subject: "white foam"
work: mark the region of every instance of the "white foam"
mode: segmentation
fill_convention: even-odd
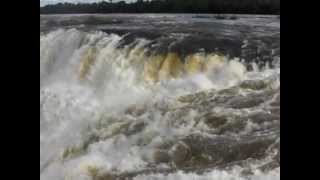
[[[156,180],[249,180],[247,179],[254,180],[279,180],[280,178],[280,173],[278,169],[267,174],[257,171],[253,173],[255,174],[249,177],[242,177],[242,176],[238,170],[229,172],[225,171],[219,171],[217,170],[206,173],[201,175],[193,173],[185,173],[181,171],[167,175],[161,174],[141,175],[138,176],[133,179],[136,180],[151,180],[149,179]]]
[[[85,33],[73,29],[69,30],[59,30],[40,36],[40,77],[41,81],[40,98],[40,179],[47,180],[74,179],[90,179],[88,172],[88,166],[94,166],[105,171],[111,171],[116,170],[120,172],[145,169],[149,160],[148,153],[152,152],[155,144],[166,139],[173,139],[194,132],[201,132],[201,126],[194,127],[194,118],[199,114],[196,110],[186,113],[183,119],[177,119],[173,112],[162,114],[161,108],[170,106],[174,99],[181,95],[208,89],[222,89],[237,84],[243,80],[264,78],[281,73],[277,69],[267,69],[261,72],[258,68],[253,72],[248,73],[243,64],[236,60],[226,61],[220,64],[218,70],[200,74],[196,74],[182,78],[165,81],[154,84],[146,84],[141,77],[143,67],[144,55],[142,48],[148,41],[142,39],[137,41],[136,45],[132,47],[127,47],[122,50],[116,49],[122,37],[115,35],[110,35],[100,32]],[[88,127],[95,127],[102,117],[113,117],[120,123],[147,122],[146,128],[135,135],[129,136],[119,134],[111,138],[92,143],[84,153],[69,160],[61,161],[61,153],[68,147],[82,143],[84,134]],[[214,171],[203,175],[189,174],[180,172],[168,175],[156,174],[136,177],[136,179],[241,179],[239,174],[221,171]],[[77,75],[79,64],[86,50],[91,47],[95,47],[97,51],[94,65],[90,68],[85,81],[79,80]],[[131,105],[138,106],[145,106],[149,110],[140,117],[134,117],[123,113]],[[252,179],[278,179],[278,174],[265,175],[257,173]],[[108,127],[110,131],[117,126],[111,123]],[[145,142],[147,146],[138,146],[139,142]],[[182,124],[176,125],[179,120]]]

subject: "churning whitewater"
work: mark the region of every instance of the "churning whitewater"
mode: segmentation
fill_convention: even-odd
[[[241,40],[239,55],[229,48],[225,51],[207,48],[212,44],[206,43],[202,49],[201,40],[183,41],[192,35],[165,32],[170,36],[147,36],[138,34],[113,32],[100,30],[96,27],[89,29],[78,27],[58,27],[40,32],[40,180],[147,180],[151,179],[160,180],[192,180],[196,179],[207,180],[217,179],[226,180],[238,179],[242,180],[280,180],[280,56],[278,47],[268,46],[262,42],[258,46],[266,59],[251,59],[252,55],[245,48],[250,46],[251,40]],[[187,42],[196,42],[201,43],[196,46]]]

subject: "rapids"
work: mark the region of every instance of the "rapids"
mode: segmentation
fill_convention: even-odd
[[[74,180],[131,179],[136,180],[159,179],[220,179],[224,180],[239,179],[280,179],[280,54],[272,56],[263,64],[215,51],[202,51],[183,53],[176,51],[154,51],[153,47],[164,42],[144,37],[135,37],[133,41],[124,41],[129,35],[93,30],[86,30],[73,27],[69,28],[59,28],[40,33],[40,180]],[[247,45],[245,40],[242,49]]]

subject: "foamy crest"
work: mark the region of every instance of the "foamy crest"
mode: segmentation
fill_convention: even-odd
[[[181,61],[181,57],[174,53],[163,55],[150,55],[146,53],[149,41],[144,39],[137,39],[134,43],[120,47],[122,37],[117,35],[98,32],[85,33],[74,29],[66,30],[61,29],[40,36],[40,179],[47,180],[58,180],[62,179],[75,180],[89,180],[100,174],[113,172],[120,173],[136,171],[145,169],[155,162],[153,155],[160,143],[175,141],[184,136],[192,133],[209,134],[207,126],[197,123],[198,116],[206,113],[201,112],[207,105],[198,109],[194,108],[184,111],[188,107],[176,100],[180,96],[208,90],[216,91],[235,86],[246,80],[263,80],[280,74],[280,68],[266,68],[262,71],[257,68],[252,71],[248,72],[245,65],[236,59],[228,59],[221,55],[199,53],[186,57],[185,61]],[[179,172],[168,174],[159,174],[139,175],[133,179],[224,179],[242,179],[239,172],[215,170],[201,175]],[[264,174],[256,171],[250,179],[279,179],[279,172]],[[271,88],[276,89],[281,83],[277,80]],[[233,113],[246,113],[251,111],[234,110]],[[164,164],[159,164],[154,167],[168,167]],[[219,106],[212,110],[219,113]],[[249,125],[247,131],[251,131]]]

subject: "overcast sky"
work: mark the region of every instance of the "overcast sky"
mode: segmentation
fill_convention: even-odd
[[[43,6],[49,4],[55,4],[61,2],[86,2],[84,3],[99,2],[103,0],[40,0],[40,6]],[[131,2],[134,1],[134,2],[137,0],[123,0],[127,2]],[[113,0],[113,2],[122,1],[120,0]],[[104,0],[107,1],[109,0]]]

